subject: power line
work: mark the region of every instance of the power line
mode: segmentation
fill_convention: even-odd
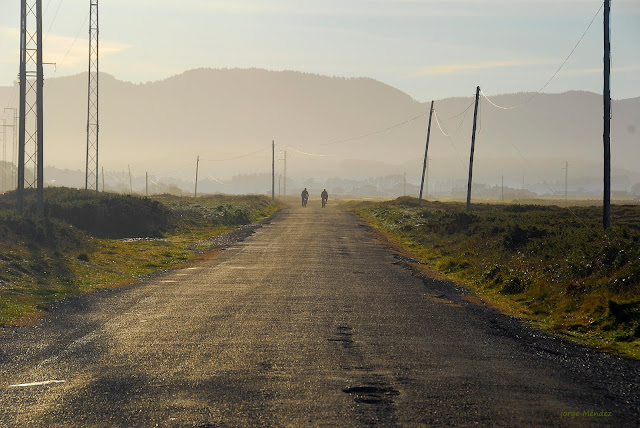
[[[382,129],[355,137],[338,140],[322,144],[319,145],[323,146],[326,145],[330,145],[353,141],[368,137],[374,135],[391,130],[409,123],[427,115],[429,113],[428,111],[419,115],[396,124],[390,126],[386,128]]]
[[[541,88],[522,103],[514,106],[506,107],[498,105],[492,101],[483,93],[482,94],[485,99],[491,104],[497,108],[501,109],[506,110],[514,109],[525,105],[532,101],[536,97],[545,89],[558,74],[563,68],[574,53],[586,35],[595,20],[604,6],[604,4],[601,4],[598,10],[588,25],[586,29],[567,57],[565,59],[560,66],[555,72]]]
[[[441,133],[446,137],[450,137],[451,136],[444,131],[439,119],[437,111],[435,111],[435,114],[436,122],[438,126]]]
[[[315,157],[330,157],[334,155],[322,154],[318,154],[308,153],[297,149],[291,146],[286,146],[287,148],[292,150],[297,153],[308,156]]]
[[[440,122],[438,116],[437,109],[433,112],[435,113],[436,121],[440,130],[443,135],[447,137],[456,154],[457,157],[463,170],[465,170],[465,166],[463,161],[450,135],[444,131],[443,126]],[[464,116],[461,122],[461,124],[464,120]]]
[[[57,17],[63,0],[60,0],[57,7],[56,11],[45,36],[45,43],[47,39],[53,25]],[[47,8],[48,10],[49,3],[47,4]],[[45,13],[46,15],[46,11],[45,9]]]
[[[73,48],[75,44],[78,39],[81,32],[85,27],[85,25],[90,15],[90,11],[86,16],[84,21],[77,33],[71,45],[62,60],[59,64],[60,67],[64,63],[69,54]]]
[[[212,162],[221,162],[238,159],[252,156],[259,153],[263,152],[271,148],[270,146],[247,154],[240,155],[235,157],[220,159],[209,159],[201,158],[201,160]]]
[[[227,185],[228,184],[221,181],[210,175],[209,174],[208,178],[213,181],[219,184],[223,185]]]
[[[474,101],[472,101],[467,107],[467,108],[458,114],[454,116],[444,119],[442,120],[447,121],[456,118],[464,114],[466,118],[466,114],[470,108],[474,105]]]

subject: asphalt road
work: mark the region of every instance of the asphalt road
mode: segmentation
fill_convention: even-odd
[[[331,206],[324,210],[313,200],[307,208],[292,207],[281,212],[243,241],[233,243],[213,259],[117,290],[107,290],[68,300],[57,306],[36,326],[2,330],[0,337],[0,426],[377,426],[589,426],[638,427],[640,365],[636,362],[594,352],[534,330],[488,307],[461,287],[422,276],[411,268],[411,262],[377,242],[367,227],[359,224],[356,217]]]

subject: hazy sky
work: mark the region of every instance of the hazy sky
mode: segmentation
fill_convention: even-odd
[[[255,67],[276,70],[295,70],[321,74],[352,77],[371,77],[401,89],[420,101],[472,94],[478,84],[488,94],[536,91],[543,87],[571,51],[603,3],[599,0],[441,0],[229,0],[110,0],[100,2],[101,71],[109,73],[122,80],[144,82],[162,79],[189,69],[204,67],[218,68]],[[87,71],[89,0],[44,0],[44,61],[57,63],[57,71],[46,67],[46,78]],[[613,60],[612,95],[616,99],[640,96],[640,0],[612,0],[612,38]],[[584,39],[558,76],[546,87],[545,92],[576,90],[602,91],[602,14],[601,10]],[[11,85],[18,72],[19,0],[0,0],[0,86]]]

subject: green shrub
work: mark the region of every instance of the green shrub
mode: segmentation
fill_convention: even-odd
[[[48,216],[62,220],[93,236],[109,238],[144,237],[159,237],[169,228],[169,210],[159,202],[146,198],[125,195],[105,194],[97,194],[90,192],[74,191],[68,190],[72,197],[47,197],[45,204],[45,211]]]
[[[508,229],[503,238],[503,247],[509,250],[516,250],[524,246],[533,239],[544,237],[547,233],[547,231],[543,229],[538,229],[535,225],[527,228],[523,228],[518,224],[516,224]]]

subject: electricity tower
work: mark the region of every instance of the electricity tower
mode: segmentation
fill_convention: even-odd
[[[99,177],[98,156],[99,112],[99,29],[98,6],[98,0],[90,0],[89,52],[88,91],[87,130],[86,174],[85,189],[88,190],[95,185],[96,194],[99,190],[98,181]]]
[[[19,138],[17,200],[17,210],[21,214],[24,208],[24,188],[37,188],[37,212],[40,216],[43,212],[43,79],[42,32],[42,0],[21,0],[20,53],[19,85],[20,91]]]

